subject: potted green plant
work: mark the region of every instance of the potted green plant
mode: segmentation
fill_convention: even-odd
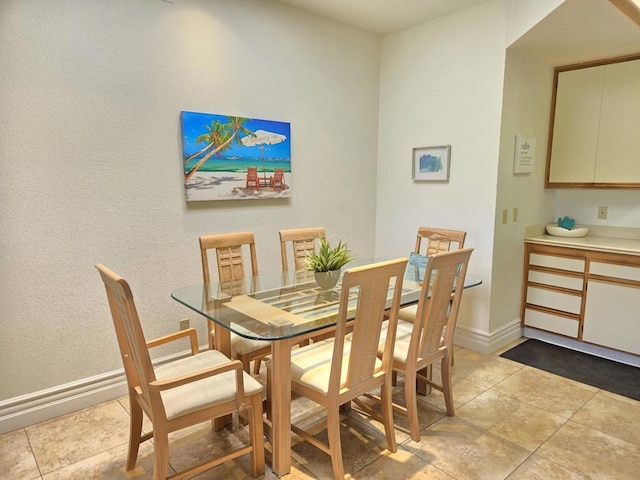
[[[328,289],[333,288],[339,280],[341,269],[344,265],[353,260],[355,256],[348,248],[346,243],[342,243],[341,239],[336,247],[332,248],[328,241],[321,238],[318,245],[317,251],[307,253],[305,261],[307,270],[313,271],[316,281],[321,288]]]

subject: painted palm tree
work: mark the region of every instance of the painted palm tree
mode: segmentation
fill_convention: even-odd
[[[216,148],[223,144],[228,138],[227,130],[219,120],[212,121],[211,126],[204,126],[209,132],[202,134],[195,139],[196,143],[204,143],[207,145],[198,152],[194,153],[184,160],[185,163],[213,148]],[[221,151],[218,151],[218,156],[221,156]]]
[[[211,150],[188,171],[185,174],[185,180],[189,180],[205,162],[215,154],[221,152],[230,147],[234,141],[239,146],[243,145],[241,140],[240,133],[244,133],[246,135],[251,135],[254,133],[243,125],[251,119],[240,117],[232,117],[227,117],[227,123],[222,126],[225,132],[223,143]]]

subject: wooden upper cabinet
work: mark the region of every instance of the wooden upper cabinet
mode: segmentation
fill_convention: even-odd
[[[640,188],[640,150],[637,145],[640,121],[640,54],[613,60],[556,68],[547,157],[546,188]]]
[[[553,133],[553,145],[551,161],[549,168],[549,182],[592,183],[594,177],[598,139],[599,119],[601,104],[604,67],[600,66],[583,70],[575,70],[564,72],[558,76],[556,100],[556,109]]]
[[[600,124],[595,175],[596,182],[616,183],[633,182],[640,182],[640,147],[638,143],[640,139],[640,59],[638,60],[614,64],[606,66],[602,95],[602,106],[600,116]]]

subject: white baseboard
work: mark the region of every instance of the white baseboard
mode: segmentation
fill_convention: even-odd
[[[0,434],[21,428],[89,407],[127,395],[127,387],[123,369],[113,371],[28,394],[0,401]],[[184,351],[159,358],[153,361],[155,366],[190,355],[190,351]]]
[[[62,385],[6,400],[0,402],[0,434],[47,420],[124,396],[128,393],[123,370],[119,370],[109,372]],[[455,344],[485,354],[490,354],[522,336],[519,318],[495,331],[489,333],[462,325],[457,326],[455,336]],[[160,364],[189,355],[188,351],[160,358],[153,363]]]
[[[490,354],[496,351],[523,336],[523,331],[520,323],[520,319],[516,318],[507,324],[492,332],[487,332],[463,325],[457,324],[454,340],[454,344],[485,354]]]

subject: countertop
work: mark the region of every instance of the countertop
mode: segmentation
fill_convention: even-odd
[[[636,255],[640,256],[640,239],[623,238],[589,235],[582,237],[562,237],[543,234],[541,235],[536,235],[525,238],[525,242],[530,243],[554,246],[561,246],[582,249],[594,250],[606,252]]]

